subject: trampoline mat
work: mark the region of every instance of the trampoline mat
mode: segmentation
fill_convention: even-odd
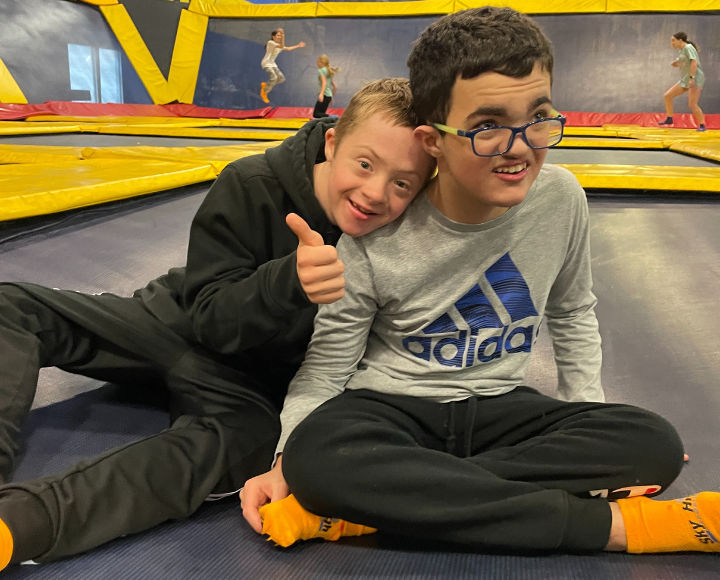
[[[202,147],[231,145],[235,146],[244,144],[257,143],[257,141],[233,139],[213,139],[182,137],[166,137],[131,135],[117,135],[86,133],[76,133],[66,134],[10,136],[0,137],[0,144],[11,145],[69,146],[76,147],[117,147],[140,146],[171,147]]]
[[[604,149],[581,149],[555,148],[548,150],[546,162],[557,164],[585,164],[610,165],[659,166],[700,167],[718,167],[719,163],[669,151],[658,150]]]
[[[719,205],[711,201],[649,201],[631,198],[591,198],[590,216],[597,310],[604,347],[603,379],[608,400],[641,405],[666,416],[679,430],[692,459],[665,497],[675,497],[706,489],[719,489],[720,473],[720,388],[720,336],[714,324],[720,317],[720,304],[715,298],[720,268],[720,232],[715,224]],[[3,572],[7,579],[143,578],[164,579],[374,579],[431,580],[486,579],[621,580],[711,580],[720,575],[720,556],[699,554],[632,556],[623,554],[519,556],[449,552],[438,546],[411,545],[395,539],[372,536],[335,543],[311,542],[284,551],[272,547],[247,527],[235,498],[205,506],[188,520],[168,523],[147,532],[113,541],[80,557],[41,566],[15,566]],[[205,194],[205,187],[183,196],[158,198],[147,205],[102,216],[40,232],[0,246],[0,281],[26,281],[87,292],[108,291],[127,296],[147,281],[184,261],[190,222]],[[42,372],[34,409],[25,428],[15,480],[57,472],[83,458],[163,429],[169,423],[161,396],[100,383],[48,368]],[[556,376],[549,338],[542,332],[527,377],[526,383],[551,395]]]

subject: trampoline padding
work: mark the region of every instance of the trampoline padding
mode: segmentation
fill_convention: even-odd
[[[708,159],[720,161],[720,143],[716,142],[693,142],[681,141],[670,146],[670,150]]]
[[[633,139],[591,137],[565,137],[557,146],[561,148],[596,148],[619,149],[666,149],[662,141]]]
[[[575,174],[583,188],[604,189],[661,190],[672,191],[691,191],[720,192],[720,167],[679,167],[657,166],[609,165],[581,165],[559,164]]]
[[[41,134],[74,133],[81,131],[81,126],[73,123],[36,123],[30,124],[23,121],[0,121],[0,135],[18,135]]]
[[[712,293],[720,246],[714,214],[716,203],[678,203],[674,205],[589,200],[596,289],[606,362],[603,379],[609,401],[640,404],[666,416],[679,428],[692,459],[665,498],[676,497],[703,489],[717,489],[720,430],[717,419],[718,338],[713,326],[719,306]],[[521,556],[445,552],[438,546],[413,546],[378,536],[336,543],[311,542],[286,550],[275,549],[248,528],[236,499],[205,505],[188,520],[171,522],[144,533],[119,539],[79,557],[40,566],[14,566],[2,572],[6,580],[67,580],[103,578],[174,580],[209,578],[220,580],[462,580],[520,580],[716,580],[720,571],[720,556],[693,554],[632,556],[620,554]],[[20,245],[5,247],[0,266],[0,279],[26,281],[89,292],[107,291],[125,295],[173,266],[180,265],[186,253],[189,224],[203,197],[204,189],[196,195],[162,201],[130,212],[118,209],[119,214],[30,238]],[[168,421],[160,400],[118,387],[97,388],[88,378],[87,389],[72,398],[56,397],[32,413],[26,425],[15,480],[56,472],[81,459],[164,428]],[[554,386],[552,350],[546,331],[542,331],[526,378],[527,384],[542,389]],[[58,389],[57,379],[39,386],[39,399]],[[638,268],[638,256],[646,256]]]
[[[635,580],[716,580],[720,558],[703,554],[657,555],[636,556],[621,554],[520,556],[449,551],[447,546],[428,545],[380,535],[334,543],[313,541],[285,550],[275,548],[251,530],[243,518],[239,502],[233,497],[221,502],[207,503],[188,519],[165,524],[143,533],[115,540],[82,556],[39,566],[14,566],[2,572],[7,580],[74,580],[78,578],[167,579],[180,580],[200,578],[258,580],[375,580],[379,579],[446,580],[501,580],[509,578],[568,580],[602,580],[628,578]],[[168,419],[160,398],[153,398],[152,394],[108,385],[32,412],[25,427],[15,480],[38,477],[66,469],[76,462],[167,428]]]
[[[209,163],[201,164],[180,163],[156,160],[118,159],[98,159],[59,163],[7,165],[0,166],[0,221],[10,220],[53,213],[184,186],[214,179],[217,175]]]
[[[230,128],[223,130],[219,130],[215,128],[191,128],[135,125],[131,126],[113,125],[103,125],[98,128],[98,133],[104,134],[137,135],[201,138],[243,140],[268,140],[273,141],[282,140],[295,134],[295,131],[260,131],[234,130]]]

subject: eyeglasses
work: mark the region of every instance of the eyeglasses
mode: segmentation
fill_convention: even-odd
[[[491,157],[505,154],[512,148],[516,135],[521,134],[524,141],[531,149],[544,149],[556,146],[562,140],[566,118],[559,114],[557,117],[547,118],[537,120],[520,127],[500,126],[489,127],[468,131],[453,128],[442,124],[432,123],[432,126],[441,131],[470,139],[475,155],[483,157]]]

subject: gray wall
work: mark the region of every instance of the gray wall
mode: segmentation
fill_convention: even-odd
[[[70,90],[67,44],[71,43],[117,50],[123,54],[123,89],[125,103],[152,103],[151,99],[120,47],[111,30],[98,10],[90,5],[62,0],[0,0],[0,57],[8,68],[30,103],[41,103],[47,100],[73,100],[74,95]]]

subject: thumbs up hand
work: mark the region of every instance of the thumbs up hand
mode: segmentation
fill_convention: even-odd
[[[345,279],[343,275],[344,265],[338,257],[336,248],[325,244],[321,235],[311,229],[307,223],[299,216],[291,213],[286,218],[286,223],[298,238],[297,259],[297,273],[302,287],[311,302],[317,304],[331,304],[344,296]]]

